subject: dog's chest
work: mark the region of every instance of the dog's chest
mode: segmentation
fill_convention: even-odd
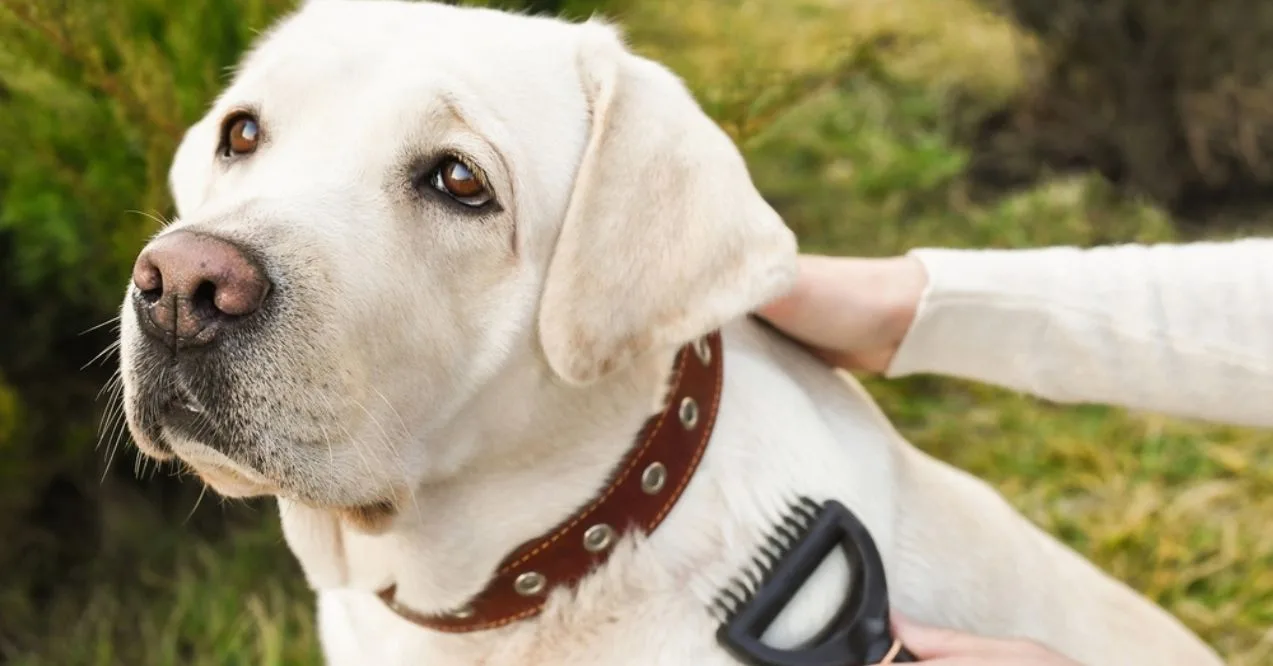
[[[369,663],[385,666],[566,666],[647,666],[654,664],[697,666],[738,666],[715,642],[715,625],[702,606],[669,596],[648,597],[636,606],[620,607],[598,599],[575,599],[572,603],[551,607],[543,617],[504,629],[458,636],[427,631],[397,618],[371,595],[341,592],[320,594],[319,630],[328,666],[364,666]]]

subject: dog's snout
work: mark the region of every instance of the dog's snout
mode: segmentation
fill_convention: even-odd
[[[259,310],[271,286],[261,266],[240,247],[226,240],[197,232],[179,230],[157,238],[141,252],[134,265],[133,282],[138,294],[135,304],[144,327],[151,335],[185,345],[210,343],[224,323],[251,315]]]

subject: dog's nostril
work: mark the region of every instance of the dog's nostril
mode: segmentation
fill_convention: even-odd
[[[216,306],[217,286],[211,281],[203,280],[191,295],[191,305],[200,316],[210,318],[222,314]]]
[[[211,341],[217,334],[217,324],[251,315],[260,309],[271,286],[262,267],[241,247],[223,239],[199,233],[182,230],[168,233],[153,241],[140,254],[134,266],[133,281],[137,292],[136,307],[144,308],[149,333],[158,337],[172,336],[185,340],[196,340],[200,344]]]
[[[149,304],[155,303],[162,297],[164,284],[162,272],[154,263],[145,258],[141,258],[134,266],[133,281],[135,287],[145,301]]]
[[[139,293],[142,300],[148,305],[153,305],[159,301],[163,294],[162,283],[160,286],[149,289],[139,289]]]

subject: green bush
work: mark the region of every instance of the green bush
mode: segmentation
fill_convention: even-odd
[[[125,2],[92,1],[6,0],[0,3],[0,285],[0,370],[6,384],[0,398],[0,448],[5,456],[0,481],[0,570],[21,572],[18,576],[4,576],[0,599],[0,655],[6,632],[21,633],[19,619],[39,617],[40,602],[67,570],[94,557],[100,544],[101,495],[110,484],[132,476],[131,451],[116,451],[114,467],[124,472],[103,477],[107,450],[94,450],[105,401],[96,396],[115,368],[113,355],[98,356],[115,338],[113,321],[135,253],[171,211],[164,183],[170,155],[186,123],[198,115],[254,32],[290,4],[279,0],[255,0],[227,5],[140,0]],[[15,404],[21,404],[20,420],[13,420]]]

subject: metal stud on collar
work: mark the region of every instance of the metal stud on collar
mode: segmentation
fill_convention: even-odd
[[[603,523],[592,526],[583,534],[583,544],[585,549],[592,553],[597,553],[605,550],[611,546],[614,540],[615,532],[611,526]]]
[[[642,472],[641,483],[642,489],[646,494],[653,495],[658,493],[664,488],[667,478],[667,468],[662,462],[653,462]]]
[[[700,361],[705,365],[710,365],[712,358],[711,348],[708,342],[707,338],[700,338],[694,341],[693,346],[695,352]]]
[[[687,429],[692,429],[697,425],[698,421],[699,411],[697,403],[693,398],[687,396],[682,401],[678,411],[678,415],[683,426]]]
[[[475,609],[470,605],[466,605],[448,612],[445,615],[449,618],[457,620],[463,620],[471,618],[475,615]]]
[[[534,596],[543,592],[547,584],[547,580],[544,575],[533,571],[520,574],[514,581],[514,589],[519,595],[526,596]]]

